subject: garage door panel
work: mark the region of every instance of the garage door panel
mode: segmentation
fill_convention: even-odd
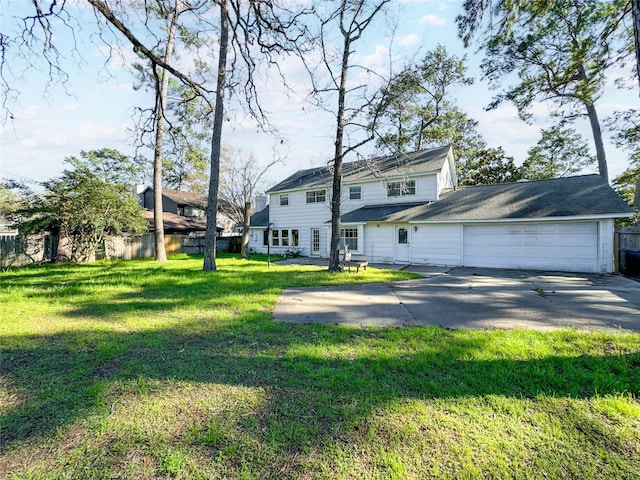
[[[597,222],[586,222],[583,223],[511,224],[489,225],[465,225],[463,231],[463,265],[468,266],[510,268],[542,269],[597,272],[598,234]]]

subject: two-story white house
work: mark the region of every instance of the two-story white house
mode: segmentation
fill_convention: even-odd
[[[467,187],[457,187],[454,158],[450,146],[344,164],[341,206],[341,243],[349,246],[354,259],[365,259],[373,263],[402,263],[600,272],[613,272],[613,219],[619,217],[631,216],[632,210],[599,176],[591,175],[541,181]],[[278,253],[297,252],[302,255],[328,258],[330,233],[330,198],[332,178],[332,169],[328,166],[299,171],[267,191],[270,204],[251,218],[250,248],[254,251]]]

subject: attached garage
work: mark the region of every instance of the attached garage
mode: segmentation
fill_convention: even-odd
[[[614,272],[614,219],[631,216],[633,211],[603,179],[596,174],[547,180],[461,187],[442,193],[439,200],[421,204],[405,204],[365,206],[342,216],[343,223],[358,222],[365,225],[365,245],[373,239],[376,251],[380,251],[385,242],[393,241],[394,236],[382,237],[374,234],[382,230],[381,224],[392,225],[405,225],[408,230],[409,261],[413,264],[601,273]],[[370,261],[379,261],[371,249],[362,255]],[[387,251],[393,247],[393,243],[386,243]],[[393,261],[405,263],[396,256]]]
[[[463,225],[463,248],[462,265],[472,267],[483,267],[591,272],[598,272],[598,222],[546,222],[542,223],[516,223]]]
[[[412,263],[443,264],[457,266],[605,273],[614,271],[614,219],[632,215],[632,211],[604,180],[596,174],[547,180],[464,187],[443,194],[437,202],[412,208],[401,217],[410,223],[413,235]],[[446,258],[439,255],[445,242],[449,250]],[[451,233],[458,227],[458,241]],[[446,234],[439,241],[433,237]]]

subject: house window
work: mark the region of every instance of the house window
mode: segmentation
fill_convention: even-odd
[[[405,228],[398,228],[397,233],[398,231],[398,244],[408,244],[408,230]]]
[[[326,198],[326,190],[318,190],[314,191],[310,191],[306,192],[306,203],[321,203],[325,202]]]
[[[269,231],[267,228],[263,233],[263,246],[268,246],[269,242]]]
[[[408,180],[406,181],[389,182],[387,185],[387,193],[388,197],[400,196],[409,195],[415,195],[415,180]]]
[[[350,186],[349,189],[349,196],[350,200],[360,200],[361,198],[361,186]]]
[[[288,206],[289,204],[289,199],[288,194],[281,194],[280,197],[280,206]]]
[[[344,228],[340,230],[340,242],[341,246],[347,245],[351,251],[358,251],[358,228]]]
[[[299,246],[299,230],[295,229],[275,229],[273,231],[272,229],[271,246],[281,246],[285,247],[292,246]],[[268,240],[268,236],[265,231],[265,245],[267,245]]]

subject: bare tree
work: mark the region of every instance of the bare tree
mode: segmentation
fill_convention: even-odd
[[[275,1],[255,2],[244,2],[240,0],[218,0],[220,15],[220,34],[215,106],[211,152],[211,166],[208,202],[206,211],[207,223],[204,254],[203,271],[216,271],[215,254],[216,219],[218,208],[218,198],[220,174],[221,148],[226,93],[239,95],[245,108],[261,129],[274,133],[259,99],[256,76],[262,63],[277,68],[279,56],[294,52],[304,54],[304,44],[307,40],[307,28],[301,20],[308,12],[307,10],[292,11]],[[280,74],[281,79],[285,85],[287,80]]]
[[[231,151],[227,150],[227,154],[223,156],[221,163],[220,180],[220,199],[226,203],[233,218],[238,224],[242,224],[242,232],[241,253],[244,259],[249,259],[249,238],[250,218],[252,210],[252,200],[263,177],[271,167],[280,162],[280,158],[274,158],[265,165],[261,165],[252,153],[245,155],[241,150]]]
[[[239,93],[250,115],[256,119],[260,127],[266,130],[270,129],[266,115],[257,99],[257,90],[255,78],[259,65],[278,66],[278,55],[304,51],[300,46],[306,38],[306,28],[300,18],[309,12],[305,9],[291,10],[272,1],[256,2],[245,2],[241,0],[216,0],[220,15],[218,61],[214,122],[212,134],[211,165],[207,211],[207,223],[205,254],[203,267],[205,271],[216,270],[215,259],[215,241],[220,152],[224,111],[225,94]],[[59,3],[55,0],[32,0],[33,15],[25,17],[22,38],[17,40],[0,33],[0,82],[5,85],[5,93],[10,86],[6,75],[7,61],[6,52],[14,43],[35,53],[41,45],[45,62],[49,66],[50,78],[64,83],[68,77],[60,65],[60,57],[53,43],[54,20],[65,27],[74,35],[74,27],[80,24],[70,13],[66,2]],[[203,80],[193,77],[153,51],[155,46],[146,45],[142,39],[147,29],[136,34],[133,21],[126,24],[128,0],[87,0],[96,13],[96,18],[121,34],[133,47],[136,52],[148,60],[154,69],[162,69],[193,90],[196,94],[206,98],[210,92],[205,86]],[[206,15],[199,15],[192,20],[214,29]],[[6,94],[2,100],[6,106]],[[227,56],[231,53],[228,66]],[[211,4],[204,1],[200,4]]]
[[[333,176],[331,201],[331,231],[329,271],[339,270],[341,193],[343,160],[346,155],[372,140],[376,114],[372,115],[374,121],[370,123],[363,119],[375,105],[380,103],[376,97],[381,90],[369,95],[365,84],[350,85],[349,74],[352,70],[363,70],[369,73],[373,73],[367,68],[352,62],[355,45],[390,0],[340,0],[337,6],[321,19],[320,28],[321,67],[327,75],[319,75],[316,69],[308,67],[313,83],[312,95],[318,105],[323,106],[335,116],[336,124],[333,160],[332,158]],[[349,127],[365,133],[346,145]],[[327,97],[336,100],[335,109],[327,109],[325,105]],[[336,53],[331,47],[332,39],[336,37],[339,45]],[[319,84],[328,75],[328,85]]]
[[[167,262],[164,240],[164,230],[162,188],[162,158],[165,115],[169,83],[169,73],[165,68],[161,68],[159,74],[154,66],[154,75],[157,79],[155,83],[156,99],[155,120],[156,118],[153,170],[154,208],[154,232],[156,261]],[[173,54],[178,19],[181,7],[181,0],[175,0],[175,5],[171,14],[171,19],[167,29],[167,39],[164,56],[165,63],[169,63]]]

